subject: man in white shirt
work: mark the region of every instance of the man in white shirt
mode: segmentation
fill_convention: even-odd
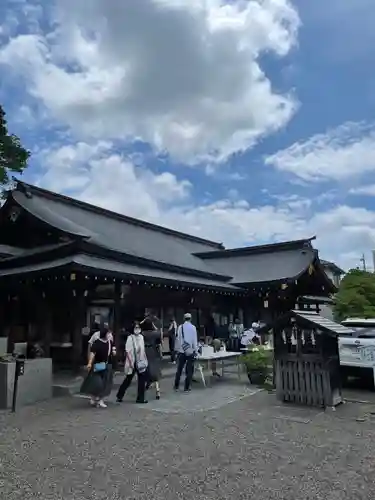
[[[247,347],[252,343],[256,344],[260,343],[259,340],[259,335],[257,334],[257,330],[258,330],[260,326],[258,322],[253,322],[251,327],[249,330],[245,330],[242,335],[240,340],[242,349],[243,348]]]
[[[186,366],[185,370],[186,376],[185,375],[184,391],[189,393],[194,369],[194,363],[198,350],[198,339],[196,327],[191,322],[192,317],[190,313],[186,313],[184,316],[184,323],[178,327],[175,349],[178,354],[177,370],[175,378],[174,389],[177,391],[179,387],[181,375],[184,368]]]

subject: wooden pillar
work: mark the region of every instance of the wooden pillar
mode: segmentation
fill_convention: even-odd
[[[49,303],[45,301],[44,316],[44,350],[46,358],[51,356],[51,345],[53,334],[53,306]]]
[[[0,337],[4,337],[6,336],[5,327],[5,320],[4,315],[5,311],[4,310],[5,306],[5,302],[6,298],[1,295],[0,296]]]
[[[115,344],[117,351],[119,352],[120,347],[121,315],[121,295],[122,291],[120,282],[116,282],[114,286],[114,308],[113,313],[114,311],[113,318],[113,332]]]
[[[86,308],[86,292],[82,280],[82,276],[78,273],[71,273],[70,277],[70,281],[72,321],[72,367],[74,371],[78,371],[84,362],[82,349],[83,340],[82,331],[85,326],[86,320],[85,316]]]
[[[0,355],[6,354],[8,351],[8,343],[6,327],[5,322],[5,305],[6,297],[0,295]]]
[[[34,296],[34,301],[36,313],[35,316],[35,324],[33,325],[37,332],[40,332],[44,352],[46,357],[50,357],[51,352],[50,351],[51,343],[52,339],[53,317],[52,313],[53,307],[52,301],[48,291],[43,290],[37,291],[40,293],[35,293],[35,290],[28,289],[28,294],[29,300],[32,300],[32,296]]]

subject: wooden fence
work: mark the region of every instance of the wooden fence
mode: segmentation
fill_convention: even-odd
[[[320,407],[333,406],[335,403],[332,391],[331,377],[329,367],[329,363],[319,360],[313,359],[309,360],[299,358],[295,359],[275,359],[275,366],[276,390],[277,398],[281,401]]]

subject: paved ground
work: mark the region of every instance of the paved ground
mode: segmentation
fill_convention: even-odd
[[[62,398],[21,410],[15,415],[0,412],[0,497],[8,500],[21,499],[122,499],[173,500],[181,498],[188,500],[254,499],[261,500],[283,499],[294,500],[373,499],[375,443],[374,439],[375,405],[368,403],[347,403],[334,412],[284,406],[276,402],[273,395],[263,392],[255,393],[245,386],[218,384],[212,389],[195,391],[189,395],[169,393],[163,400],[140,407],[132,403],[134,394],[129,394],[127,402],[119,406],[112,404],[105,410],[89,409],[86,401],[79,398]],[[195,411],[202,401],[213,410]]]

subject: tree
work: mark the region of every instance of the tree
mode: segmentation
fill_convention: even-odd
[[[357,269],[351,269],[345,276],[341,282],[338,293],[336,294],[334,302],[334,314],[336,320],[341,321],[349,317],[370,318],[375,318],[375,274]]]
[[[0,188],[5,186],[10,182],[12,173],[18,174],[22,174],[27,165],[27,163],[30,153],[22,146],[19,138],[13,134],[9,134],[7,124],[5,117],[5,113],[2,107],[0,105]]]

